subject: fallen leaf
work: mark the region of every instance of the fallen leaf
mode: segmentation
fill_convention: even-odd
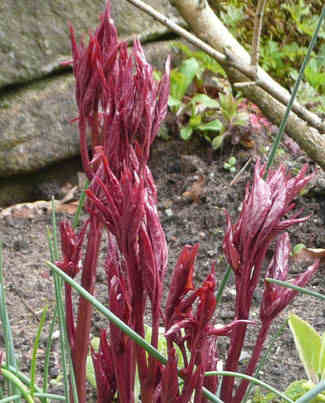
[[[193,183],[189,189],[185,191],[182,195],[185,199],[190,199],[192,202],[199,203],[199,202],[204,190],[205,181],[205,177],[203,175],[199,175],[199,178]]]

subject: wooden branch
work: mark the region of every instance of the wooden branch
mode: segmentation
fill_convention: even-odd
[[[325,170],[325,136],[320,135],[318,131],[313,127],[309,127],[307,123],[301,119],[297,117],[297,115],[291,112],[288,119],[286,129],[286,133],[299,144],[299,145],[308,155],[311,159],[317,163]],[[279,126],[286,110],[286,107],[280,103],[262,89],[258,87],[246,87],[242,89],[244,95],[259,107],[265,116],[273,123]],[[243,76],[236,69],[230,69],[227,71],[229,80],[232,82],[237,82],[241,80]]]
[[[256,13],[254,21],[254,32],[252,44],[251,61],[251,66],[253,66],[255,70],[255,71],[257,75],[257,68],[259,60],[260,50],[260,43],[263,21],[264,11],[266,3],[267,0],[259,0],[257,6]]]
[[[221,63],[225,63],[227,60],[227,56],[220,52],[215,49],[208,44],[201,40],[195,35],[194,35],[182,27],[174,21],[163,15],[147,4],[140,0],[127,0],[127,1],[151,16],[164,25],[168,27],[174,32],[178,34],[189,42],[195,46],[199,48]]]
[[[252,43],[251,56],[251,60],[250,64],[251,66],[252,72],[255,76],[254,81],[251,81],[236,83],[232,85],[237,88],[241,88],[245,86],[258,85],[258,67],[260,52],[260,41],[262,29],[264,12],[265,6],[267,0],[258,0],[258,3],[254,19],[254,26]]]
[[[233,67],[246,76],[241,79],[246,83],[248,78],[254,81],[256,77],[251,67],[249,54],[245,50],[229,32],[221,22],[210,7],[206,0],[169,0],[175,6],[196,35],[192,34],[152,8],[152,7],[140,0],[126,0],[131,3],[156,19],[217,60],[226,69]],[[284,105],[288,104],[290,97],[290,93],[274,80],[262,69],[258,67],[258,80],[255,86],[259,86]],[[297,102],[295,102],[292,109],[299,117],[318,130],[325,133],[325,123],[315,114],[309,111]]]
[[[170,0],[170,3],[176,7],[183,18],[189,25],[194,35],[180,27],[166,17],[162,15],[141,0],[126,0],[152,16],[178,34],[216,59],[224,68],[231,83],[244,82],[248,79],[254,80],[255,75],[252,71],[250,55],[246,51],[230,33],[215,14],[206,0]],[[286,131],[307,153],[312,159],[325,169],[325,138],[319,132],[325,132],[325,124],[319,116],[309,111],[297,102],[295,102],[289,117]],[[269,120],[279,125],[290,98],[290,93],[274,80],[262,69],[258,66],[258,82],[254,85],[242,87],[242,91],[245,96],[260,107]]]

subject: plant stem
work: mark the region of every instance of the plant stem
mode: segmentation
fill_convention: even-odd
[[[251,376],[255,370],[258,361],[269,329],[272,322],[271,319],[267,321],[263,322],[259,333],[248,365],[246,371],[247,375]],[[240,384],[233,400],[235,402],[241,402],[244,396],[249,383],[248,379],[243,379]]]
[[[89,346],[89,339],[92,311],[92,304],[82,296],[80,296],[78,311],[77,327],[76,327],[74,344],[72,347],[72,358],[74,369],[78,394],[79,403],[86,403],[86,362]],[[98,254],[101,238],[102,227],[96,216],[91,216],[86,255],[83,268],[81,283],[83,288],[93,295],[95,283]]]
[[[236,372],[238,367],[239,359],[240,355],[243,345],[246,334],[247,324],[243,324],[237,326],[234,330],[230,342],[230,350],[227,359],[225,367],[225,371]],[[221,398],[224,402],[231,403],[232,401],[232,394],[235,378],[233,377],[227,377],[223,379],[221,391]]]

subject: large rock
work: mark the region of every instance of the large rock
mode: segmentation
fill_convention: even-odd
[[[105,4],[104,0],[22,0],[18,1],[6,0],[0,0],[0,89],[12,84],[25,83],[42,77],[58,69],[62,61],[70,58],[69,23],[73,25],[79,37],[82,33],[86,36],[89,30],[93,30],[98,24],[98,16],[103,12]],[[152,32],[161,29],[161,24],[125,0],[111,0],[112,15],[121,38],[129,37],[147,30]],[[168,0],[150,0],[150,5],[162,13],[169,15],[173,11]]]
[[[78,116],[74,98],[74,76],[70,73],[65,73],[34,82],[19,89],[11,92],[0,98],[0,177],[33,172],[57,162],[73,157],[79,153],[79,141],[76,121],[72,125],[71,120]],[[145,50],[148,60],[158,68],[163,69],[166,57],[170,49],[170,42],[160,42],[146,45]]]
[[[47,184],[51,184],[49,194],[55,194],[65,180],[73,182],[73,169],[68,176],[69,168],[65,162],[79,154],[79,143],[77,123],[71,124],[71,120],[78,116],[74,98],[74,79],[68,67],[64,71],[60,63],[71,58],[71,50],[68,23],[75,28],[77,38],[83,37],[87,39],[89,30],[93,31],[98,25],[100,15],[104,10],[105,0],[26,0],[20,1],[0,0],[0,184],[0,206],[42,197]],[[157,68],[162,70],[167,55],[170,51],[170,43],[159,41],[160,34],[166,28],[125,0],[111,0],[111,11],[121,39],[132,38],[137,34],[148,39],[149,32],[158,42],[146,43],[145,50],[148,60]],[[167,0],[150,0],[150,5],[171,18],[175,12]],[[65,174],[56,184],[59,169]]]

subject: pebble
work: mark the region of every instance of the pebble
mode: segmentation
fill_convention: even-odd
[[[168,217],[172,217],[174,214],[171,208],[167,208],[166,210],[165,208],[165,213]]]

